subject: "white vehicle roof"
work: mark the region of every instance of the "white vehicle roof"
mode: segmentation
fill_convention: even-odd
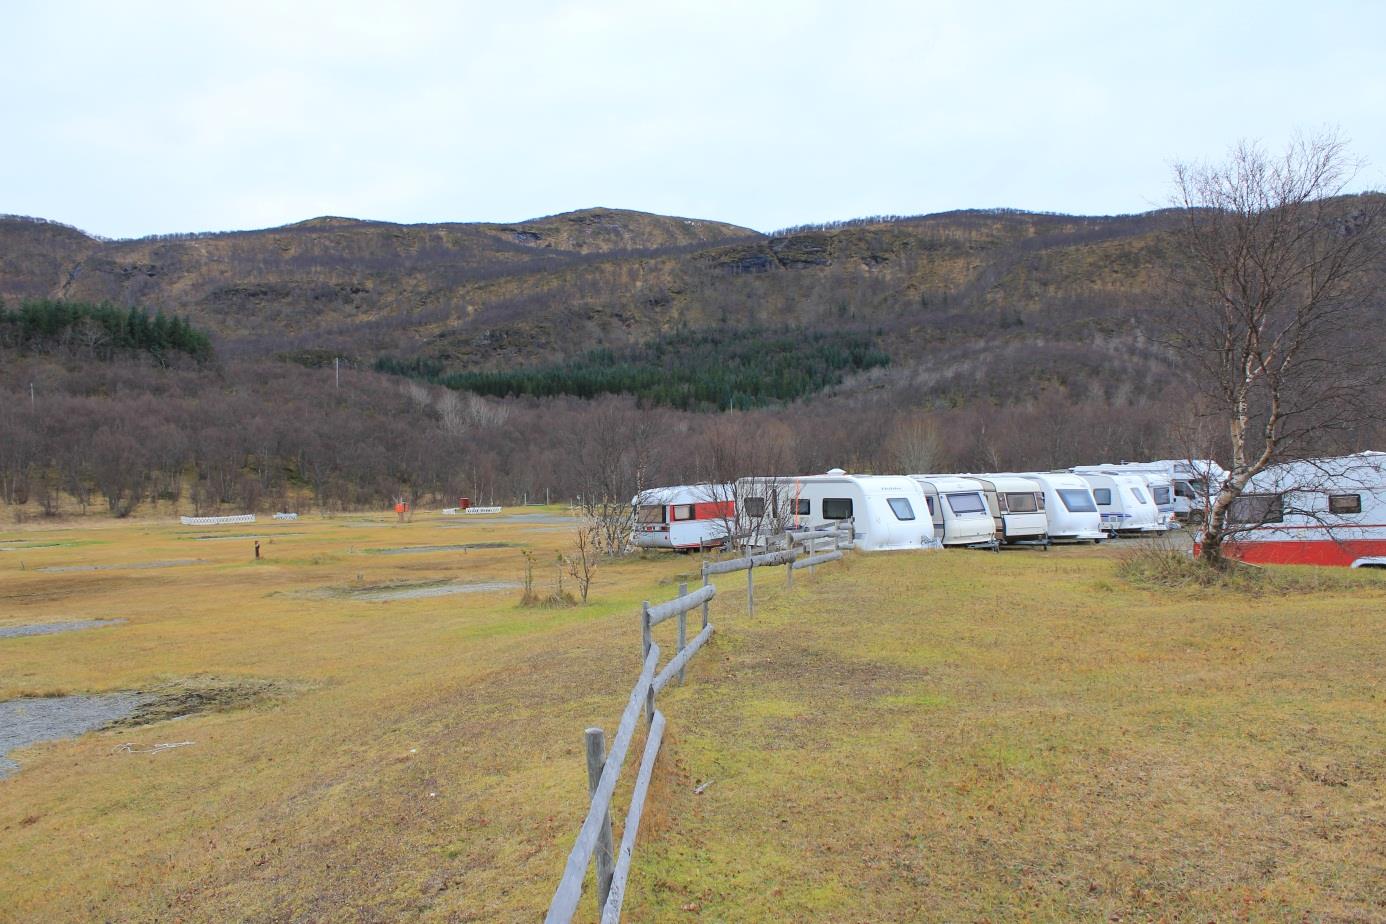
[[[634,505],[662,505],[716,502],[730,500],[734,497],[732,486],[724,484],[695,484],[658,487],[643,490],[631,500]]]
[[[1088,483],[1080,475],[1070,472],[1026,472],[1024,473],[1013,473],[1025,478],[1031,479],[1055,488],[1088,488]]]
[[[984,491],[984,485],[979,481],[973,478],[959,475],[910,475],[911,479],[931,486],[940,493],[975,491]]]
[[[1297,461],[1270,467],[1252,478],[1244,490],[1249,493],[1280,493],[1291,490],[1342,489],[1372,489],[1386,486],[1386,452],[1365,451],[1345,456]]]
[[[994,474],[981,474],[968,476],[999,492],[1035,492],[1041,490],[1041,486],[1034,479],[1016,475]]]
[[[885,475],[851,475],[843,473],[829,473],[820,475],[792,476],[764,480],[772,480],[792,488],[796,485],[830,485],[837,484],[858,486],[868,494],[882,494],[903,491],[912,493],[917,489],[913,482],[905,476]]]

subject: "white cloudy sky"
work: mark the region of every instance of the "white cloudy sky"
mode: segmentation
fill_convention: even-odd
[[[1369,164],[1360,185],[1386,187],[1386,4],[1369,2],[1144,3],[828,2],[404,2],[80,2],[9,0],[0,4],[0,212],[44,216],[109,236],[270,226],[328,213],[399,221],[514,220],[596,205],[720,219],[762,229],[852,216],[994,206],[1091,213],[1139,211],[1166,203],[1171,161],[1215,157],[1242,136],[1279,146],[1293,131],[1335,126]]]

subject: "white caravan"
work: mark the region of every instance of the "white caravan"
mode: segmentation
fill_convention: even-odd
[[[1044,492],[1038,483],[1031,479],[1008,475],[984,474],[971,476],[983,486],[984,495],[994,520],[997,540],[1005,544],[1029,544],[1048,545],[1048,523],[1045,511],[1046,504]]]
[[[904,476],[849,475],[836,469],[821,475],[742,478],[737,481],[737,492],[743,505],[758,507],[767,503],[784,512],[784,525],[790,528],[807,528],[852,519],[854,528],[854,547],[861,551],[905,550],[938,547],[922,489],[918,483]],[[778,500],[765,497],[764,492],[778,494]]]
[[[981,546],[995,548],[997,544],[995,520],[987,504],[982,483],[974,479],[955,475],[910,475],[912,479],[921,485],[932,521],[935,535],[946,546],[976,547]]]
[[[732,499],[732,486],[704,484],[672,486],[647,489],[631,500],[634,512],[633,542],[638,547],[672,549],[684,551],[725,546],[729,532],[735,521],[735,505]]]
[[[1162,463],[1122,463],[1118,464],[1075,466],[1070,470],[1079,474],[1103,474],[1107,475],[1134,474],[1144,479],[1149,489],[1149,493],[1160,515],[1160,524],[1164,529],[1173,528],[1176,522],[1185,522],[1189,520],[1195,493],[1191,485],[1185,480],[1183,492],[1178,491],[1176,480],[1172,472],[1172,466],[1166,466]]]
[[[1045,494],[1045,511],[1048,522],[1048,534],[1051,541],[1102,541],[1106,535],[1103,531],[1101,518],[1088,485],[1079,475],[1069,472],[1027,472],[1018,474],[1039,484]]]
[[[1144,476],[1136,474],[1085,472],[1075,473],[1088,484],[1102,519],[1102,528],[1111,535],[1161,532],[1165,530],[1164,521],[1149,493],[1149,484]]]
[[[1208,499],[1219,491],[1227,473],[1214,460],[1159,460],[1149,462],[1077,467],[1074,471],[1114,471],[1164,477],[1170,481],[1173,491],[1172,503],[1167,507],[1176,522],[1202,522]],[[1155,499],[1162,511],[1168,509],[1158,494]],[[1152,489],[1157,491],[1160,486],[1152,481]]]
[[[1228,511],[1234,534],[1224,547],[1230,556],[1255,564],[1307,564],[1386,568],[1386,452],[1364,452],[1342,457],[1294,462],[1271,467],[1253,477]]]

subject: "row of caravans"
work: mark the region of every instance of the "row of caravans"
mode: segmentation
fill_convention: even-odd
[[[1069,471],[907,476],[851,475],[837,469],[819,476],[742,478],[734,484],[681,486],[644,491],[636,499],[635,542],[646,547],[692,549],[721,545],[733,532],[755,546],[787,527],[804,528],[851,519],[857,548],[865,551],[949,547],[1042,546],[1055,542],[1099,542],[1114,536],[1157,534],[1181,523],[1197,521],[1226,474],[1214,462],[1169,462],[1084,466]],[[1289,562],[1386,566],[1386,453],[1361,453],[1356,456],[1277,467],[1256,477],[1230,512],[1238,534],[1231,553],[1248,561]],[[1307,467],[1318,477],[1310,491]]]

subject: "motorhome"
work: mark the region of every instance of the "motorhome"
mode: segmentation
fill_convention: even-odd
[[[1045,512],[1048,523],[1049,540],[1058,542],[1081,541],[1101,542],[1107,535],[1103,530],[1101,517],[1088,484],[1078,475],[1071,472],[1027,472],[1011,473],[1036,482],[1043,490],[1045,498]]]
[[[1214,460],[1157,460],[1150,462],[1128,463],[1077,467],[1074,471],[1101,471],[1143,474],[1148,478],[1159,476],[1170,481],[1172,496],[1168,511],[1177,523],[1197,523],[1203,520],[1209,498],[1219,491],[1227,473]],[[1167,506],[1163,500],[1162,481],[1151,481],[1152,492],[1156,494],[1156,501],[1163,513]]]
[[[1111,536],[1162,532],[1166,529],[1165,522],[1152,498],[1149,483],[1143,475],[1131,473],[1078,471],[1074,473],[1088,483],[1102,519],[1102,529]]]
[[[909,477],[854,475],[835,469],[821,475],[795,476],[761,476],[739,479],[736,487],[743,506],[751,510],[779,509],[779,523],[788,528],[803,528],[850,520],[854,529],[854,548],[863,551],[875,551],[938,548],[922,487]]]
[[[968,476],[980,482],[995,525],[995,534],[999,542],[1010,545],[1026,544],[1048,546],[1048,523],[1045,511],[1045,493],[1038,483],[1031,479],[1007,475],[984,474]]]
[[[640,492],[632,501],[634,512],[633,541],[636,546],[686,551],[724,546],[735,521],[735,506],[731,485],[702,484],[653,488]]]
[[[982,483],[974,479],[955,475],[910,475],[922,487],[936,538],[946,547],[997,547],[995,520],[987,504]]]
[[[1355,567],[1386,567],[1386,452],[1364,452],[1342,457],[1294,462],[1271,467],[1253,477],[1230,508],[1228,519],[1233,532],[1224,545],[1226,555],[1255,564],[1309,564]]]

